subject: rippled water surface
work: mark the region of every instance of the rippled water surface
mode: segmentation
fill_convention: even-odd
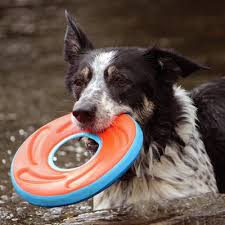
[[[69,9],[75,16],[97,47],[121,45],[151,46],[157,43],[163,47],[174,48],[201,63],[207,64],[212,67],[212,71],[205,71],[197,73],[184,81],[180,81],[186,88],[190,88],[204,81],[222,76],[225,70],[225,3],[219,0],[215,4],[208,0],[202,1],[154,0],[150,1],[146,0],[131,1],[125,0],[116,1],[102,0],[91,1],[85,0],[44,0],[0,0],[0,7],[0,142],[0,224],[137,224],[162,224],[196,224],[192,221],[208,221],[207,224],[213,224],[212,221],[223,224],[225,205],[223,197],[218,195],[217,199],[206,196],[204,200],[194,199],[176,203],[172,206],[167,204],[163,207],[146,205],[139,211],[147,213],[141,215],[133,213],[129,215],[128,210],[92,212],[91,201],[71,206],[48,209],[44,208],[34,207],[23,201],[13,192],[9,177],[9,171],[11,160],[17,149],[27,137],[39,127],[55,118],[63,115],[69,112],[73,103],[64,86],[64,76],[66,69],[63,59],[63,41],[65,28],[64,9]],[[58,153],[59,165],[72,166],[68,158],[75,156],[77,165],[82,163],[89,156],[74,145],[68,144]]]

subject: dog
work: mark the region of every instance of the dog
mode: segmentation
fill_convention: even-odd
[[[176,85],[178,77],[186,77],[198,70],[207,68],[173,51],[155,46],[151,48],[125,47],[102,48],[96,49],[71,15],[66,11],[67,28],[64,41],[64,50],[65,60],[68,64],[68,70],[65,81],[68,88],[74,97],[73,120],[81,129],[87,128],[94,132],[100,132],[110,126],[118,115],[125,113],[129,114],[141,125],[144,136],[144,143],[140,155],[133,165],[122,178],[107,189],[94,197],[94,209],[99,209],[116,207],[139,203],[143,201],[154,202],[161,202],[165,200],[197,195],[209,192],[225,192],[225,177],[223,173],[225,169],[225,114],[225,78],[204,84],[189,92]],[[94,151],[98,146],[89,140],[86,145]]]

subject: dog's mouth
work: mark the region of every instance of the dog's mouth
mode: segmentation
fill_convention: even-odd
[[[88,132],[94,133],[98,133],[103,132],[112,125],[113,121],[108,121],[103,123],[99,123],[95,121],[87,123],[81,123],[77,121],[75,121],[75,123],[80,129],[90,131]]]
[[[127,112],[121,112],[118,114],[117,115],[101,117],[101,116],[95,118],[94,120],[83,123],[80,122],[73,117],[72,118],[73,123],[77,125],[80,129],[84,130],[88,130],[89,132],[96,133],[103,132],[108,128],[111,126],[113,126],[115,119],[119,116],[123,114],[127,114],[131,116],[132,118],[132,116],[131,112],[125,111]]]

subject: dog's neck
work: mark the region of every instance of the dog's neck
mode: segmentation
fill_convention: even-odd
[[[176,147],[182,150],[190,141],[196,133],[199,137],[198,131],[196,126],[196,122],[197,118],[196,113],[197,110],[187,92],[183,89],[174,85],[173,88],[173,96],[167,96],[167,105],[159,106],[161,108],[155,112],[153,117],[151,117],[147,123],[142,124],[142,127],[144,135],[144,142],[143,149],[139,158],[132,169],[134,174],[138,176],[145,175],[142,173],[147,173],[148,175],[152,175],[151,169],[153,161],[160,161],[162,155],[165,155],[166,148],[176,143]],[[144,158],[151,161],[144,163]],[[167,155],[168,160],[172,160]],[[147,170],[146,166],[150,167]],[[139,166],[141,162],[142,166]]]
[[[153,125],[154,130],[148,125],[144,127],[145,137],[147,140],[138,158],[131,169],[133,174],[127,179],[119,181],[94,198],[94,205],[96,209],[112,207],[130,204],[136,204],[141,201],[145,200],[150,201],[162,201],[166,199],[170,199],[203,193],[211,191],[216,192],[217,190],[213,169],[198,131],[195,123],[196,119],[196,108],[193,103],[187,92],[178,87],[174,86],[174,98],[179,106],[177,111],[172,112],[175,116],[170,117],[169,124],[164,124],[166,121],[161,117],[161,125],[159,133]],[[170,107],[167,111],[172,109]],[[160,133],[165,131],[165,133]]]
[[[161,94],[160,92],[161,96],[159,96],[160,100],[155,108],[153,115],[147,118],[145,122],[141,124],[143,129],[144,137],[144,148],[146,152],[147,152],[152,143],[157,143],[158,148],[158,152],[153,152],[154,159],[160,159],[160,157],[163,153],[166,145],[174,141],[178,142],[180,145],[184,146],[185,144],[181,137],[177,131],[179,126],[183,123],[188,123],[195,127],[196,110],[186,92],[182,89],[176,86],[170,88],[173,89]],[[192,120],[191,123],[188,121],[186,121],[186,117],[190,118],[191,116]],[[187,107],[189,109],[187,112]]]
[[[152,143],[157,143],[159,150],[158,154],[154,154],[156,158],[159,158],[163,153],[166,146],[172,142],[179,143],[182,147],[186,145],[191,137],[192,133],[196,128],[196,118],[197,120],[196,112],[196,108],[193,103],[187,92],[183,89],[174,85],[173,88],[173,95],[167,97],[161,105],[157,106],[153,116],[149,118],[148,122],[142,124],[142,127],[145,139],[144,148],[147,152]]]

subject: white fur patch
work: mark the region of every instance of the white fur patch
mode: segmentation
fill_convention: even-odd
[[[112,61],[116,54],[116,51],[111,51],[109,52],[103,52],[95,56],[95,57],[92,63],[91,64],[92,69],[94,74],[96,75],[94,76],[103,76],[104,74],[105,69],[110,65]]]
[[[180,124],[175,128],[177,133],[180,135],[185,143],[189,140],[189,138],[193,131],[193,127],[197,126],[196,125],[197,116],[196,113],[197,109],[193,104],[193,102],[191,98],[189,97],[187,92],[183,89],[174,85],[173,90],[174,88],[174,94],[176,98],[182,106],[183,108],[183,112],[182,117],[185,117],[184,123]]]

